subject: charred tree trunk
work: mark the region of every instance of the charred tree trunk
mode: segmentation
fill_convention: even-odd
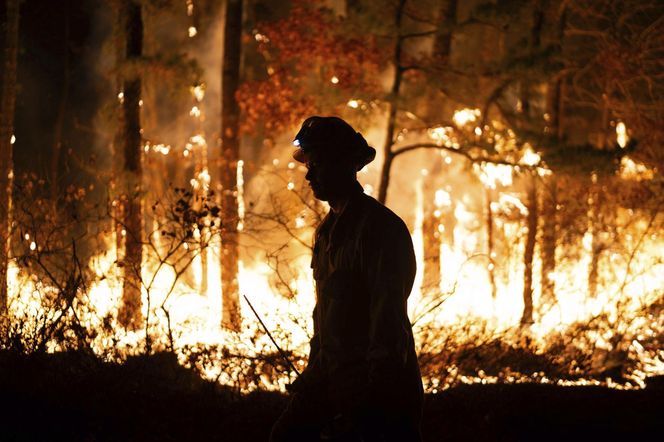
[[[0,72],[1,98],[0,107],[0,316],[6,313],[8,302],[8,284],[7,277],[9,254],[11,205],[12,201],[13,155],[12,139],[14,128],[14,117],[16,93],[16,81],[18,42],[19,12],[19,0],[7,0],[0,8],[4,9],[1,31],[4,31],[2,36],[3,40],[2,72]]]
[[[440,157],[436,155],[434,166],[430,172],[431,177],[423,187],[424,208],[422,229],[423,237],[423,254],[424,258],[423,267],[422,293],[436,294],[440,291],[441,277],[441,248],[443,232],[442,219],[442,207],[436,200],[436,190],[432,179],[440,174],[443,163]],[[450,28],[446,27],[437,37],[434,43],[434,55],[441,60],[443,64],[447,64],[451,48],[451,35]],[[439,21],[448,24],[453,21],[456,16],[456,0],[448,0],[440,10]]]
[[[452,33],[452,29],[456,22],[456,18],[458,5],[457,6],[458,0],[446,0],[441,3],[439,14],[439,21],[442,25],[442,30],[436,34],[436,38],[434,44],[434,55],[442,61],[446,66],[449,62],[449,58],[451,54]]]
[[[440,212],[430,200],[425,205],[422,228],[423,242],[424,262],[422,288],[422,293],[436,295],[439,291],[441,280],[441,261],[440,257],[441,235],[439,230],[440,222]]]
[[[542,264],[541,273],[541,294],[542,302],[552,304],[556,301],[556,290],[555,281],[552,277],[556,269],[556,250],[558,243],[558,185],[556,177],[552,175],[544,179],[544,183],[542,195],[542,217],[541,260]],[[564,102],[565,86],[564,79],[559,77],[549,84],[547,91],[547,110],[549,117],[548,128],[552,137],[560,144],[564,139]],[[562,45],[566,23],[566,13],[563,9],[558,20],[558,42]]]
[[[555,302],[555,282],[553,275],[556,269],[556,251],[557,245],[558,223],[557,217],[558,213],[558,208],[557,183],[555,177],[551,177],[545,181],[542,193],[542,227],[541,248],[540,252],[541,258],[541,298],[544,303],[551,304]]]
[[[536,171],[532,170],[527,179],[527,233],[524,254],[524,264],[523,295],[524,307],[520,324],[526,326],[533,323],[533,313],[534,309],[533,300],[533,264],[534,254],[537,238],[538,218],[537,179]],[[533,53],[541,46],[541,35],[544,24],[545,8],[546,0],[539,0],[533,7],[533,23],[531,31],[530,49]],[[526,124],[532,118],[534,109],[531,105],[531,90],[532,84],[526,80],[522,85],[522,111],[524,115]]]
[[[192,154],[195,166],[194,171],[194,179],[196,183],[193,190],[195,196],[192,208],[197,211],[202,211],[204,203],[209,193],[209,188],[210,184],[208,166],[208,147],[207,143],[203,143],[193,150]],[[200,268],[201,272],[198,284],[199,294],[206,295],[208,290],[208,246],[210,239],[210,235],[209,228],[205,226],[198,226],[198,235],[197,240],[199,244],[198,250],[200,262]],[[204,128],[202,123],[202,119],[200,116],[196,118],[196,126],[195,130],[197,135],[201,135],[205,138]],[[202,107],[202,103],[194,95],[193,102],[194,106]]]
[[[240,79],[242,16],[243,7],[242,0],[228,0],[226,4],[226,14],[223,55],[222,102],[222,114],[221,118],[222,138],[220,172],[220,178],[222,189],[222,208],[221,257],[222,311],[222,327],[237,331],[241,325],[238,276],[239,268],[238,217],[237,170],[239,157],[239,118],[240,110],[235,95]]]
[[[457,221],[455,214],[455,203],[451,194],[441,209],[441,224],[440,241],[442,250],[441,253],[441,261],[446,258],[447,249],[452,255],[455,251],[455,241],[454,232]],[[449,266],[445,267],[441,266],[442,278],[446,285],[449,283],[450,288],[453,285],[455,276],[450,274],[446,271]]]
[[[109,185],[111,204],[109,208],[111,214],[115,239],[116,262],[121,263],[124,255],[123,225],[123,204],[121,204],[122,188],[121,176],[123,159],[123,133],[124,123],[123,100],[123,78],[121,67],[125,57],[124,29],[125,25],[124,9],[122,5],[122,0],[116,0],[113,4],[114,9],[113,40],[116,72],[115,79],[115,84],[117,96],[117,104],[115,110],[116,126],[111,147],[112,166],[111,171],[111,177]]]
[[[492,298],[496,299],[497,293],[497,288],[495,274],[495,266],[494,235],[494,227],[493,212],[491,207],[494,192],[491,189],[487,188],[485,192],[486,206],[486,219],[487,241],[488,267],[488,273]]]
[[[597,294],[597,290],[599,270],[599,262],[602,248],[599,236],[600,225],[599,220],[599,193],[597,189],[597,174],[592,174],[588,192],[588,224],[587,235],[589,235],[589,242],[588,247],[590,256],[590,260],[588,270],[588,295],[594,298]]]
[[[64,43],[63,54],[64,76],[62,86],[62,93],[60,100],[55,126],[55,133],[51,158],[50,171],[49,179],[50,183],[51,202],[55,210],[59,193],[59,174],[60,158],[62,153],[63,141],[63,133],[65,121],[65,117],[68,107],[70,79],[70,64],[69,41],[70,33],[69,0],[65,0],[63,7],[65,8],[64,31]]]
[[[538,214],[537,188],[536,185],[536,177],[533,173],[528,179],[527,190],[527,207],[528,211],[527,218],[527,233],[524,254],[524,280],[523,294],[524,308],[520,324],[525,326],[533,323],[533,260],[537,234]]]
[[[122,104],[123,122],[121,127],[123,146],[123,182],[124,190],[121,198],[124,234],[123,285],[122,305],[119,312],[119,322],[128,329],[137,329],[141,324],[141,274],[143,235],[142,222],[142,142],[140,116],[141,79],[136,69],[130,69],[131,74],[123,77],[123,100]],[[129,0],[120,3],[120,16],[123,17],[125,27],[125,64],[134,63],[142,56],[143,33],[142,9],[139,3]]]
[[[595,172],[591,172],[591,183],[588,189],[588,233],[590,236],[590,260],[588,272],[588,296],[595,297],[597,293],[600,257],[605,248],[604,240],[601,237],[603,233],[605,225],[603,222],[602,209],[606,209],[603,201],[599,202],[602,195],[602,185],[598,183],[598,174]],[[609,83],[610,82],[606,81],[603,88],[605,92],[602,94],[603,100],[600,117],[600,131],[596,146],[600,149],[605,149],[611,144],[608,140],[610,109],[608,102],[608,97],[610,96]]]
[[[392,62],[394,66],[394,74],[391,91],[389,97],[387,126],[383,148],[384,161],[381,172],[378,194],[378,201],[384,204],[387,198],[387,191],[389,184],[391,168],[395,155],[392,149],[394,143],[397,112],[397,102],[399,97],[401,84],[404,70],[401,64],[401,56],[404,39],[400,34],[401,24],[404,12],[406,0],[399,0],[395,16],[395,28],[398,34],[396,40]]]

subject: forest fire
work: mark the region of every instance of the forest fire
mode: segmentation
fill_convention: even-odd
[[[642,316],[643,307],[655,301],[663,283],[658,260],[662,243],[656,232],[650,232],[645,219],[636,222],[622,233],[629,242],[642,244],[637,258],[632,257],[633,277],[627,272],[616,272],[609,266],[598,277],[602,282],[602,290],[594,296],[588,296],[588,271],[592,258],[592,233],[585,232],[578,260],[560,261],[554,272],[543,275],[556,285],[556,301],[546,305],[539,290],[533,293],[533,303],[541,305],[536,321],[525,329],[519,325],[523,310],[523,268],[517,264],[523,253],[523,240],[486,253],[481,245],[484,233],[476,231],[487,214],[472,209],[483,204],[471,197],[455,200],[445,188],[434,191],[434,240],[445,234],[444,216],[452,216],[451,244],[438,241],[439,278],[435,287],[424,287],[423,276],[428,264],[424,258],[424,186],[427,169],[413,180],[417,203],[413,209],[413,240],[416,247],[419,273],[409,302],[411,318],[421,340],[449,339],[449,327],[464,322],[480,324],[489,332],[509,341],[527,336],[539,351],[545,351],[551,338],[564,333],[574,324],[604,318],[605,324],[573,344],[592,353],[609,354],[626,345],[621,351],[638,360],[638,367],[624,380],[578,378],[551,380],[544,374],[533,374],[539,382],[556,382],[562,385],[601,383],[620,388],[642,386],[646,376],[664,373],[661,351],[646,351],[639,341],[656,335],[662,324],[656,317]],[[150,334],[153,348],[170,348],[178,353],[182,362],[187,364],[187,349],[199,346],[210,346],[251,358],[274,353],[275,349],[245,304],[241,305],[242,330],[238,333],[220,329],[222,306],[219,266],[202,264],[219,262],[219,241],[212,239],[207,247],[199,249],[190,262],[191,283],[186,283],[175,268],[165,265],[154,250],[144,247],[142,305],[146,328],[127,332],[115,320],[122,301],[122,273],[118,263],[117,237],[107,236],[104,240],[104,250],[89,260],[94,282],[86,290],[87,301],[82,310],[75,309],[82,326],[101,331],[93,339],[91,346],[100,356],[116,351],[119,358],[144,352],[144,338]],[[280,338],[294,359],[303,365],[311,332],[309,316],[314,304],[313,282],[305,252],[290,264],[298,276],[286,282],[292,297],[280,295],[272,282],[276,270],[256,256],[246,258],[251,264],[239,266],[239,290],[253,299],[265,322]],[[491,211],[495,229],[501,231],[506,238],[523,238],[527,232],[522,220],[528,215],[528,208],[521,200],[513,182],[519,166],[485,163],[461,174],[476,174],[480,184],[476,189],[501,190],[485,209]],[[45,301],[59,289],[42,285],[15,265],[10,268],[10,304],[12,316],[29,318],[37,323],[49,311]],[[238,380],[241,364],[232,371],[223,371],[211,361],[201,369],[210,378],[231,385]],[[294,373],[277,373],[261,375],[261,384],[245,388],[283,388]],[[285,188],[290,193],[303,188],[302,174],[289,162],[284,169],[289,174]],[[306,215],[300,215],[292,221],[302,243],[309,244],[312,231]],[[205,168],[189,181],[192,191],[205,191],[211,181]],[[477,376],[461,375],[455,382],[497,382],[501,377],[480,372]],[[244,185],[241,166],[238,170],[241,208],[238,231],[244,230]],[[172,147],[147,143],[145,153],[170,156]],[[429,390],[435,392],[449,386],[439,376],[429,375]],[[623,166],[622,179],[628,179],[639,170],[642,175],[648,171],[632,162],[632,166]],[[530,149],[521,158],[525,166],[536,166],[541,158]],[[183,152],[191,151],[204,145],[203,135],[194,135]],[[506,376],[511,381],[532,381],[530,372]],[[47,343],[49,352],[65,350],[53,340]],[[38,247],[27,232],[24,238],[32,252]],[[609,262],[619,264],[623,257],[613,252],[608,258]],[[499,270],[505,274],[500,281],[492,280],[490,274]],[[541,261],[536,257],[533,265],[535,275],[540,275]],[[538,167],[538,176],[550,176],[550,171]],[[465,330],[453,338],[461,340],[474,337],[461,335]],[[428,133],[435,139],[440,132],[434,129]],[[195,241],[200,242],[201,232],[194,232]],[[624,217],[633,217],[633,211],[624,211]],[[189,243],[185,242],[181,245],[186,252]],[[534,276],[534,286],[542,282]],[[457,370],[447,366],[448,373]]]
[[[169,355],[176,365],[219,389],[247,397],[256,392],[285,393],[308,363],[316,297],[312,259],[314,234],[331,207],[316,198],[305,177],[311,165],[291,155],[301,142],[293,137],[304,120],[313,115],[335,115],[350,123],[377,155],[357,166],[357,180],[366,194],[393,211],[407,224],[418,269],[407,306],[425,392],[431,397],[473,385],[547,385],[553,388],[594,386],[606,391],[647,391],[664,377],[664,157],[662,153],[664,104],[662,7],[649,1],[499,2],[444,0],[346,1],[338,0],[267,2],[259,0],[112,1],[112,7],[88,0],[63,8],[61,48],[49,47],[43,25],[55,6],[36,0],[7,0],[3,4],[0,144],[0,355],[84,355],[102,363],[128,367],[131,360]],[[54,65],[51,79],[35,61],[44,58]]]

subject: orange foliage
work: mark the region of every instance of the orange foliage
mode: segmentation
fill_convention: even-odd
[[[280,131],[292,128],[309,115],[319,113],[330,113],[356,95],[379,92],[378,75],[381,62],[375,39],[370,36],[353,36],[343,32],[345,18],[336,16],[316,2],[307,2],[295,0],[288,16],[278,21],[261,24],[258,29],[258,50],[267,63],[267,76],[263,79],[244,83],[237,92],[237,98],[243,112],[242,132],[250,133],[261,127],[271,131]]]

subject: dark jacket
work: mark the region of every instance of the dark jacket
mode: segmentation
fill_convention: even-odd
[[[407,227],[397,215],[371,197],[364,194],[361,186],[357,183],[356,190],[344,209],[337,214],[330,211],[316,231],[312,264],[316,286],[316,305],[313,313],[314,329],[308,366],[303,374],[303,380],[308,379],[312,384],[325,385],[335,407],[341,412],[361,408],[381,411],[388,415],[407,416],[419,423],[422,405],[423,392],[410,321],[407,315],[407,299],[411,290],[416,270],[412,241]]]

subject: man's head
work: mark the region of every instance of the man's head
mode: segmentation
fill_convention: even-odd
[[[293,143],[298,148],[293,154],[294,159],[307,165],[308,171],[306,178],[309,182],[316,198],[327,201],[333,200],[346,194],[355,184],[357,171],[373,160],[376,152],[373,148],[369,146],[363,136],[343,120],[337,117],[326,117],[314,116],[305,120]]]

